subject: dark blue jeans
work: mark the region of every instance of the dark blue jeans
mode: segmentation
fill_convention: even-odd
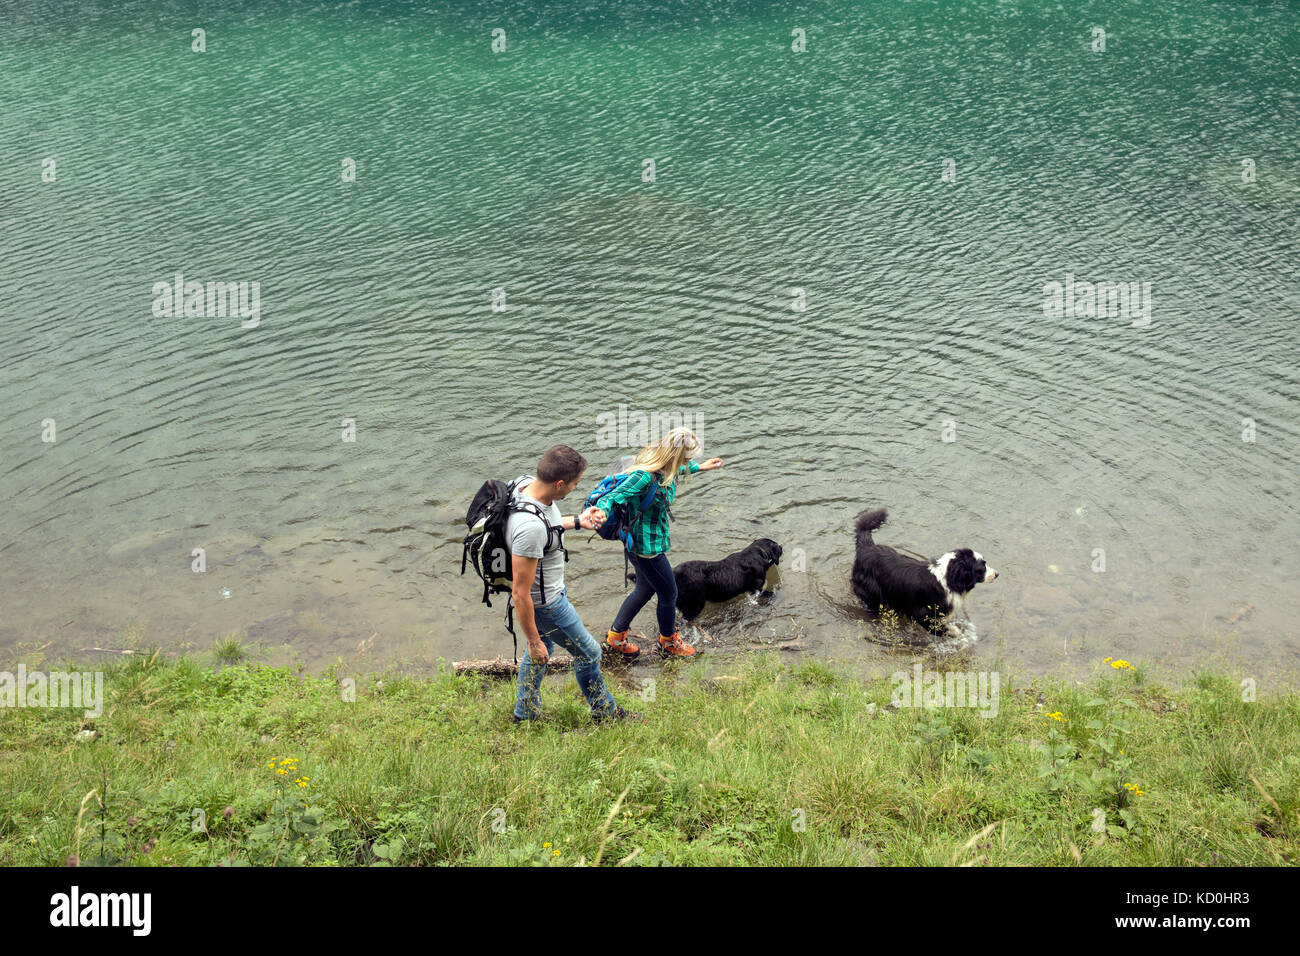
[[[635,588],[624,601],[617,614],[611,629],[619,632],[628,630],[637,613],[644,607],[652,595],[658,595],[656,612],[660,635],[667,637],[675,633],[677,590],[672,568],[666,553],[647,558],[632,553],[629,557],[636,573]]]

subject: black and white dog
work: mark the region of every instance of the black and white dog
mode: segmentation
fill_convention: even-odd
[[[927,562],[875,543],[871,534],[885,523],[887,512],[882,508],[863,512],[856,521],[856,555],[851,579],[854,593],[870,610],[877,611],[886,608],[920,623],[935,635],[964,636],[960,630],[950,617],[961,608],[963,600],[976,584],[996,580],[997,572],[987,565],[982,555],[968,548],[956,549]]]
[[[769,568],[780,562],[783,550],[778,543],[768,538],[759,538],[741,551],[734,552],[717,561],[692,560],[681,563],[673,569],[678,592],[677,606],[687,623],[693,623],[708,602],[724,602],[743,593],[755,594],[763,590]]]

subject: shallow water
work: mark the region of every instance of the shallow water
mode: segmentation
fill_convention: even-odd
[[[715,609],[703,619],[722,650],[797,637],[810,655],[891,668],[896,654],[873,642],[848,590],[853,516],[867,505],[891,510],[878,540],[930,554],[971,545],[1003,573],[968,603],[981,638],[973,654],[1031,672],[1074,673],[1111,654],[1182,670],[1222,656],[1247,674],[1295,676],[1300,405],[1296,223],[1300,212],[1300,7],[1292,3],[953,4],[930,0],[862,5],[660,4],[503,6],[486,20],[472,4],[191,4],[52,5],[18,1],[0,11],[0,336],[0,494],[0,652],[49,645],[47,653],[152,640],[208,648],[216,635],[240,631],[316,668],[357,651],[411,665],[510,652],[499,614],[459,572],[463,511],[479,482],[528,470],[548,444],[563,441],[588,454],[591,480],[636,442],[599,434],[618,409],[687,415],[724,469],[692,480],[675,506],[674,559],[715,557],[767,535],[787,551],[769,602]],[[180,272],[193,279],[260,282],[260,324],[245,330],[237,317],[156,318],[152,287]],[[1044,284],[1151,282],[1150,326],[1135,328],[1127,316],[1045,315]],[[622,595],[618,549],[599,541],[575,547],[567,583],[591,630],[605,628]],[[807,30],[808,52],[790,52],[792,28]],[[1096,24],[1108,26],[1106,52],[1090,49]],[[190,52],[194,27],[206,28],[207,53]],[[490,52],[495,26],[507,29],[507,51]],[[207,572],[192,572],[192,549],[205,548]],[[343,418],[356,419],[356,442],[342,442]],[[342,159],[356,160],[356,182],[342,182]]]

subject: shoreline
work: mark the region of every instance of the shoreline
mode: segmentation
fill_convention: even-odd
[[[554,675],[543,686],[544,718],[518,728],[507,722],[513,683],[445,672],[429,678],[375,674],[354,679],[352,700],[334,674],[315,677],[249,661],[228,664],[156,653],[121,659],[105,667],[105,705],[99,718],[43,707],[0,710],[0,746],[6,771],[0,864],[283,865],[845,864],[854,865],[1291,865],[1300,860],[1300,789],[1294,756],[1300,697],[1294,690],[1245,700],[1237,680],[1204,672],[1178,690],[1151,681],[1140,666],[1105,664],[1082,687],[1057,679],[1020,680],[1001,674],[995,716],[941,697],[930,707],[898,706],[899,686],[845,675],[821,662],[770,651],[711,670],[701,664],[668,667],[651,685],[610,672],[612,690],[642,721],[593,727],[570,674]]]
[[[1249,662],[1241,636],[1222,628],[1188,637],[1186,644],[1200,648],[1194,659],[1183,651],[1152,654],[1098,633],[1066,636],[1059,659],[1016,648],[1014,639],[998,633],[965,644],[881,639],[892,634],[883,628],[837,631],[803,623],[786,613],[773,620],[711,628],[713,641],[703,644],[705,666],[736,665],[758,654],[775,652],[795,663],[816,662],[862,681],[878,680],[919,660],[938,667],[964,666],[1012,674],[1017,681],[1086,680],[1100,657],[1109,654],[1142,658],[1147,675],[1179,689],[1205,670],[1238,680],[1250,679],[1264,692],[1300,692],[1300,668],[1279,660]],[[426,651],[429,640],[412,634],[385,639],[376,631],[363,638],[334,639],[325,647],[249,637],[243,630],[220,636],[158,643],[136,629],[102,644],[88,643],[71,654],[47,643],[20,642],[0,650],[0,668],[56,662],[74,668],[105,666],[160,651],[167,659],[195,658],[230,664],[252,659],[269,666],[284,667],[301,676],[382,674],[429,680],[462,661],[512,660],[510,636],[503,629],[485,647],[480,642],[462,643],[460,653]],[[650,652],[631,665],[606,660],[605,666],[638,678],[652,677],[664,670],[662,660]],[[646,630],[633,625],[634,637],[649,646]]]

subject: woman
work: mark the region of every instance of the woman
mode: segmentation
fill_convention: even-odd
[[[695,648],[683,642],[675,625],[677,590],[672,568],[667,557],[670,541],[668,508],[675,498],[680,480],[684,484],[687,475],[721,468],[723,459],[713,458],[701,464],[690,460],[701,449],[697,436],[689,428],[674,429],[640,451],[634,460],[628,478],[594,504],[607,516],[616,505],[626,504],[630,536],[629,557],[636,570],[636,587],[621,606],[607,635],[607,645],[629,659],[639,654],[639,647],[627,639],[631,622],[652,596],[656,594],[660,652],[664,655],[688,658],[697,653]],[[641,506],[653,481],[657,484],[654,496],[643,512]]]

